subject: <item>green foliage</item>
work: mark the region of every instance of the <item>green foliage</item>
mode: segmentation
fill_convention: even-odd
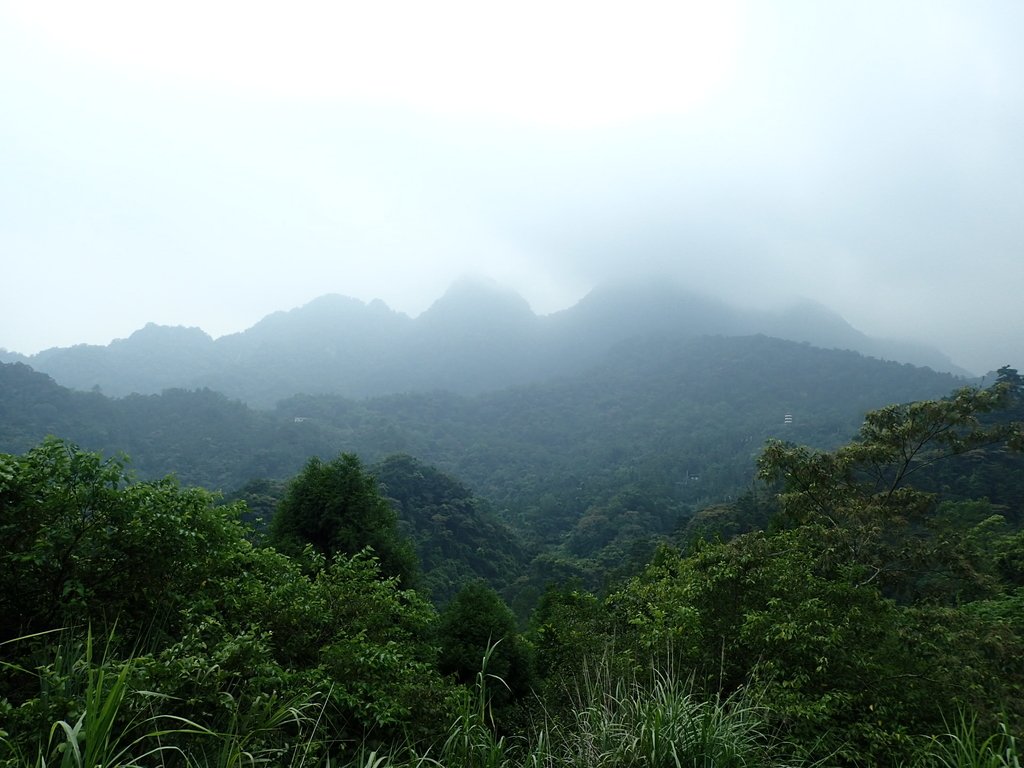
[[[497,736],[487,725],[487,681],[491,679],[486,662],[478,675],[475,698],[468,696],[439,751],[439,765],[478,768],[529,766],[556,768],[585,768],[659,766],[722,766],[726,768],[782,766],[787,746],[771,735],[765,722],[763,708],[738,695],[725,699],[703,697],[691,684],[667,671],[651,670],[645,679],[609,674],[609,668],[596,664],[582,667],[572,715],[566,720],[546,719],[540,728],[516,741]],[[415,758],[391,765],[420,765]]]
[[[1024,680],[1024,641],[1007,624],[985,618],[969,608],[902,608],[882,596],[875,585],[852,580],[850,570],[832,562],[832,552],[821,546],[820,531],[804,530],[743,536],[725,544],[705,545],[689,557],[666,553],[646,573],[610,599],[610,607],[623,636],[628,636],[638,655],[669,647],[679,667],[696,670],[705,688],[727,692],[749,685],[758,691],[769,720],[795,742],[834,753],[846,760],[909,758],[918,745],[914,736],[935,732],[958,705],[984,714],[986,727],[1009,715],[1018,723],[1023,713],[1017,705]]]
[[[870,589],[858,589],[826,572],[797,537],[787,534],[771,537],[752,533],[725,544],[706,545],[689,558],[665,552],[657,564],[609,601],[618,625],[628,629],[641,656],[669,647],[679,668],[692,669],[707,689],[731,692],[751,683],[761,691],[769,719],[786,728],[790,737],[804,744],[830,729],[839,729],[871,706],[879,692],[864,690],[864,681],[884,679],[883,669],[898,645],[888,634],[894,608]]]
[[[1021,768],[1021,754],[1015,738],[1003,724],[999,731],[987,737],[979,734],[976,719],[966,716],[962,711],[955,721],[953,730],[946,734],[933,738],[929,750],[915,763],[915,768]]]
[[[263,478],[250,481],[224,498],[228,502],[242,502],[244,509],[241,515],[242,520],[252,532],[252,536],[259,541],[263,540],[279,505],[287,490],[287,482]]]
[[[393,455],[370,468],[381,484],[383,493],[396,510],[400,530],[409,537],[415,548],[422,572],[421,587],[439,604],[447,603],[463,586],[481,579],[497,590],[507,587],[519,576],[526,557],[522,544],[506,525],[500,522],[481,500],[455,479],[408,455]]]
[[[688,545],[698,540],[712,541],[727,540],[744,533],[767,529],[778,512],[778,504],[774,496],[766,494],[756,487],[751,487],[733,501],[709,506],[702,509],[693,515],[677,537],[681,543]]]
[[[608,649],[607,616],[599,600],[593,595],[570,585],[563,587],[551,584],[541,598],[531,618],[531,636],[535,651],[538,674],[544,679],[568,689],[567,683],[584,668],[602,658]]]
[[[508,579],[513,550],[490,523],[466,487],[406,456],[384,462],[376,479],[350,454],[328,463],[315,460],[289,485],[273,535],[282,549],[263,548],[238,519],[246,511],[169,480],[132,483],[123,464],[50,439],[20,456],[0,455],[0,631],[0,713],[8,762],[117,763],[165,746],[164,760],[226,765],[332,760],[376,764],[521,765],[776,764],[788,754],[842,764],[1012,765],[1024,719],[1024,552],[1014,464],[1021,439],[1019,387],[1004,370],[996,387],[871,412],[853,443],[825,452],[772,441],[759,462],[774,500],[758,488],[681,526],[699,478],[679,486],[665,467],[679,468],[674,431],[659,433],[668,458],[637,461],[643,424],[634,424],[636,441],[604,446],[604,459],[549,488],[529,463],[541,455],[558,462],[571,412],[545,411],[549,424],[519,431],[541,440],[534,458],[515,456],[497,474],[509,498],[529,487],[523,505],[506,513],[548,538],[530,573],[518,572],[519,595],[541,595],[527,642],[517,634],[514,616],[491,587],[476,580],[453,597],[441,617],[409,584],[393,500],[404,528],[432,558],[448,590],[472,573]],[[603,599],[582,589],[600,573],[628,574],[658,538],[673,530],[684,535],[685,550],[662,546],[641,571]],[[467,401],[426,399],[389,405],[414,410],[434,403],[445,418],[458,418]],[[280,491],[266,482],[245,492],[266,507]],[[109,636],[101,661],[91,653],[90,625]],[[371,404],[350,407],[348,416],[371,413]],[[497,408],[499,401],[480,397],[473,407]],[[965,494],[976,485],[994,493],[975,498]],[[600,680],[585,671],[603,661]],[[726,423],[729,406],[712,408]],[[766,533],[757,529],[778,508]],[[624,378],[657,373],[623,370]],[[551,579],[564,586],[539,591]]]
[[[293,395],[269,412],[251,410],[213,391],[166,390],[163,395],[136,395],[113,401],[94,394],[70,392],[24,366],[0,365],[0,450],[25,450],[48,433],[62,434],[94,450],[129,451],[141,476],[155,478],[175,471],[184,483],[229,491],[259,477],[285,478],[295,474],[310,455],[331,455],[342,445],[371,462],[397,452],[411,454],[463,480],[522,530],[544,545],[570,531],[589,508],[600,509],[626,485],[633,484],[660,507],[672,529],[689,506],[706,504],[747,486],[759,446],[771,436],[828,448],[847,438],[869,407],[946,393],[957,383],[949,375],[763,337],[697,338],[664,336],[622,343],[587,370],[568,378],[470,397],[443,392],[419,393],[355,400],[333,395]],[[294,391],[330,391],[331,378],[294,378],[291,369],[285,375]],[[316,367],[324,356],[305,349],[287,364]],[[262,388],[266,371],[237,384]],[[793,412],[794,424],[783,425],[782,415]],[[371,346],[359,350],[360,356],[380,353]]]
[[[158,395],[130,395],[114,401],[96,392],[76,392],[57,385],[52,379],[23,365],[0,365],[0,451],[24,453],[50,435],[60,435],[92,450],[112,454],[124,451],[133,457],[133,468],[141,478],[159,479],[173,472],[184,484],[222,490],[236,488],[254,477],[286,478],[299,470],[307,457],[331,450],[329,441],[314,426],[255,410],[208,389],[192,391],[169,389]]]
[[[793,524],[819,526],[833,549],[835,558],[858,570],[865,581],[877,580],[893,594],[913,600],[923,585],[915,576],[925,570],[942,571],[947,579],[959,582],[958,589],[983,593],[984,587],[972,578],[975,568],[957,574],[955,566],[963,560],[950,551],[950,540],[926,534],[926,524],[935,508],[935,494],[915,488],[907,483],[912,477],[946,459],[990,446],[1013,447],[1021,437],[1021,426],[1014,423],[983,425],[978,417],[1008,404],[1007,388],[1001,383],[988,390],[962,389],[948,399],[891,406],[869,413],[855,441],[828,454],[775,441],[769,443],[758,462],[761,478],[785,484],[780,499],[784,519]]]
[[[800,746],[824,748],[844,762],[909,759],[921,745],[920,735],[941,733],[943,721],[961,708],[975,713],[987,730],[1001,721],[1018,728],[1023,723],[1024,637],[1014,616],[1013,596],[1004,594],[992,553],[1012,551],[990,506],[980,503],[939,506],[933,494],[910,487],[907,480],[947,457],[991,445],[1013,446],[1020,429],[1012,423],[983,424],[979,417],[1007,403],[1004,386],[985,391],[962,390],[948,400],[889,407],[869,415],[855,442],[828,453],[771,442],[760,460],[763,479],[782,482],[782,525],[771,533],[746,534],[725,543],[698,544],[689,556],[664,550],[644,573],[608,600],[615,623],[640,655],[668,647],[681,667],[695,670],[707,688],[727,692],[748,684],[758,691],[772,721]]]
[[[693,688],[692,683],[681,679],[670,672],[652,671],[649,680],[604,677],[597,666],[598,674],[587,676],[576,707],[575,720],[558,740],[560,763],[572,766],[668,766],[699,765],[735,768],[776,764],[780,745],[768,734],[764,708],[748,701],[740,693],[727,698],[707,698]]]
[[[214,506],[211,494],[198,489],[183,490],[172,479],[131,484],[122,461],[101,458],[55,439],[48,439],[22,456],[0,455],[0,641],[68,625],[118,621],[124,632],[175,632],[175,616],[194,599],[202,581],[217,570],[225,549],[240,546],[241,528],[237,521],[238,508]]]
[[[255,411],[210,390],[167,390],[161,395],[136,395],[117,400],[71,392],[22,366],[0,366],[0,450],[22,450],[50,431],[68,436],[93,449],[129,451],[141,477],[158,478],[173,470],[185,482],[228,491],[258,478],[288,478],[299,472],[310,455],[333,456],[341,445],[371,463],[396,452],[410,454],[459,479],[490,504],[501,521],[513,527],[530,554],[543,558],[527,569],[516,560],[497,529],[490,547],[473,546],[475,538],[460,527],[472,518],[462,501],[439,511],[445,520],[422,528],[414,520],[409,533],[423,561],[424,586],[441,604],[468,580],[484,577],[525,616],[555,570],[579,574],[589,589],[604,589],[638,572],[657,543],[672,537],[696,510],[738,495],[749,484],[759,446],[768,438],[783,438],[823,448],[835,447],[854,430],[868,407],[948,392],[956,380],[930,371],[763,337],[709,338],[662,336],[621,343],[583,375],[469,397],[441,391],[353,400],[335,395],[289,397],[271,412]],[[295,370],[331,366],[321,355],[289,348],[289,370],[272,383],[261,377],[238,384],[260,389],[289,381],[295,392],[319,381],[315,391],[329,391],[330,377],[295,378]],[[995,502],[1013,508],[1012,499],[994,496],[999,479],[979,470],[971,481]],[[280,328],[271,322],[256,335],[277,338]],[[382,353],[371,345],[359,349],[360,359]],[[460,569],[450,556],[453,551],[472,567]],[[784,425],[781,415],[792,412],[795,422]],[[1021,483],[1014,498],[1024,499]]]
[[[453,686],[439,675],[432,643],[437,617],[431,606],[413,592],[402,589],[397,576],[386,577],[369,551],[327,560],[310,550],[303,554],[303,564],[273,550],[253,546],[235,518],[237,510],[221,508],[207,492],[180,489],[174,482],[130,483],[121,465],[52,439],[22,456],[0,455],[0,493],[3,498],[0,547],[4,632],[20,640],[5,645],[5,674],[0,677],[0,706],[10,741],[21,754],[31,753],[36,735],[56,721],[70,740],[107,721],[93,715],[78,723],[91,695],[72,684],[76,673],[74,650],[55,654],[46,629],[65,626],[69,649],[90,625],[113,627],[105,680],[118,680],[118,710],[129,720],[147,717],[156,695],[163,715],[201,723],[209,731],[247,733],[242,751],[281,754],[298,732],[295,720],[270,715],[323,701],[322,722],[331,731],[335,752],[368,739],[421,738],[441,728],[454,696]],[[192,737],[178,733],[165,743],[187,748]]]
[[[124,664],[111,681],[103,665],[89,664],[83,711],[73,726],[63,720],[59,721],[51,728],[50,739],[53,745],[55,735],[60,733],[64,740],[53,750],[62,756],[61,765],[79,768],[96,768],[118,762],[124,757],[124,750],[117,742],[119,734],[115,731],[115,722],[127,692],[127,678],[130,671],[130,664]],[[92,637],[90,632],[86,646],[86,661],[90,662],[92,658]]]
[[[509,757],[515,753],[506,738],[495,733],[494,725],[495,685],[508,688],[506,682],[491,669],[491,662],[498,646],[497,642],[488,646],[480,659],[473,688],[464,692],[460,700],[459,707],[440,749],[441,765],[456,765],[468,768],[499,768],[507,764]]]
[[[125,701],[129,693],[129,680],[132,670],[132,660],[117,661],[104,657],[98,660],[94,656],[93,635],[89,631],[78,659],[71,660],[58,683],[75,697],[75,708],[68,711],[66,717],[52,721],[45,740],[40,738],[34,746],[26,740],[22,743],[8,738],[6,733],[0,731],[0,765],[59,764],[64,768],[96,768],[134,764],[139,759],[164,751],[159,742],[160,730],[151,718],[141,722],[126,720],[123,713]],[[52,700],[33,702],[44,715],[61,710]],[[17,712],[9,719],[14,726],[24,717],[25,712]],[[51,668],[39,670],[41,678],[52,672]],[[44,698],[54,698],[54,691],[48,697],[44,688]],[[65,654],[68,649],[57,646]],[[37,754],[31,757],[33,748]]]
[[[307,543],[328,560],[339,554],[352,556],[369,547],[379,561],[382,572],[388,576],[394,576],[407,585],[412,582],[416,570],[415,555],[409,543],[398,535],[396,514],[381,494],[377,480],[363,469],[361,462],[355,454],[343,453],[327,464],[318,458],[310,459],[301,473],[292,480],[271,524],[269,542],[285,553],[298,555]]]
[[[141,666],[153,660],[135,656],[120,658],[110,655],[117,645],[108,638],[105,654],[97,659],[91,632],[80,643],[70,631],[61,631],[52,647],[54,658],[37,669],[42,695],[6,712],[5,725],[13,727],[13,735],[0,731],[0,765],[11,768],[57,764],[71,768],[157,764],[222,766],[226,768],[264,763],[297,764],[323,750],[323,735],[316,733],[324,707],[297,696],[284,702],[275,694],[255,700],[245,712],[236,709],[225,730],[217,731],[171,712],[173,700],[164,693],[139,688]],[[31,738],[33,727],[41,730],[39,739],[33,744]],[[286,733],[291,744],[281,742]],[[16,644],[33,638],[20,638]]]
[[[221,722],[231,719],[238,708],[279,691],[293,691],[305,696],[326,695],[327,717],[337,737],[357,742],[367,734],[392,735],[403,728],[428,732],[445,714],[449,692],[435,669],[436,649],[428,642],[436,617],[432,608],[413,592],[401,590],[396,579],[382,579],[375,560],[364,554],[320,564],[311,577],[305,574],[299,564],[270,550],[255,551],[242,567],[210,586],[209,601],[197,601],[187,612],[187,629],[178,642],[165,648],[146,668],[149,685],[181,700],[181,713],[201,714],[204,721]]]
[[[463,587],[441,613],[439,628],[440,655],[439,668],[444,673],[453,675],[461,683],[472,683],[486,657],[488,674],[501,682],[492,689],[493,699],[489,705],[500,714],[511,704],[529,693],[532,682],[532,662],[528,646],[516,631],[516,620],[510,609],[493,590],[482,583],[476,582]]]
[[[764,709],[740,694],[729,698],[707,698],[694,689],[691,683],[662,670],[649,671],[645,678],[611,676],[607,667],[595,665],[582,668],[572,716],[562,722],[548,718],[533,731],[514,739],[496,734],[489,724],[490,681],[494,681],[486,654],[473,691],[467,691],[445,738],[436,746],[436,753],[422,750],[393,750],[387,754],[375,752],[352,766],[404,768],[427,765],[450,766],[454,768],[596,768],[656,766],[721,766],[728,768],[806,765],[802,760],[786,760],[788,747],[771,734],[764,719]]]

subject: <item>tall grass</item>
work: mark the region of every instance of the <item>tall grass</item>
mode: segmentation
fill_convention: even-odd
[[[730,698],[708,697],[697,693],[690,680],[680,678],[669,671],[652,670],[649,679],[613,679],[600,670],[584,678],[576,708],[575,720],[568,729],[549,738],[558,765],[579,768],[585,766],[627,768],[631,766],[681,766],[727,768],[776,765],[775,755],[778,745],[764,725],[764,711],[738,694]]]
[[[290,766],[298,768],[320,757],[326,745],[319,727],[326,704],[317,701],[315,697],[296,696],[285,700],[274,695],[267,697],[259,697],[248,704],[244,710],[236,705],[229,727],[223,733],[205,729],[201,732],[209,738],[196,741],[192,747],[189,763],[196,768],[256,768],[260,766]]]
[[[483,657],[473,690],[464,696],[459,710],[440,749],[439,764],[464,768],[500,768],[506,764],[512,750],[506,738],[497,736],[494,729],[490,695],[491,685],[496,684],[508,687],[504,680],[487,672],[489,662],[498,643],[494,643],[488,647]]]
[[[765,768],[808,763],[787,760],[788,749],[766,725],[766,711],[742,692],[726,698],[701,694],[689,679],[673,674],[671,669],[653,669],[645,676],[614,675],[609,664],[592,665],[581,671],[570,716],[558,722],[549,717],[532,733],[514,737],[498,735],[492,719],[491,691],[505,682],[486,671],[494,646],[485,653],[475,684],[465,695],[446,735],[428,749],[397,745],[387,752],[361,749],[341,762],[332,761],[330,736],[322,724],[324,709],[330,696],[283,699],[272,696],[238,705],[229,727],[218,732],[186,719],[154,711],[144,717],[126,712],[130,695],[146,695],[130,689],[134,660],[97,659],[92,636],[89,632],[74,664],[67,645],[58,650],[59,676],[67,674],[67,691],[76,695],[75,717],[56,719],[42,736],[35,754],[26,755],[13,737],[0,731],[0,768],[125,768],[178,765],[188,768],[260,768],[273,766],[347,768]],[[978,732],[975,720],[963,714],[947,736],[934,739],[913,768],[1022,768],[1017,740],[1007,729],[986,738]],[[167,698],[152,694],[155,703]]]
[[[3,734],[2,743],[5,748],[1,764],[5,766],[38,766],[59,765],[63,768],[115,768],[135,765],[172,748],[162,744],[160,738],[164,733],[149,719],[124,721],[123,706],[129,693],[128,683],[132,670],[133,660],[115,662],[106,655],[111,645],[109,641],[102,657],[97,661],[93,635],[89,630],[82,646],[68,640],[58,644],[55,653],[53,680],[47,680],[40,672],[41,695],[45,700],[59,693],[51,689],[55,680],[62,689],[58,697],[69,696],[77,717],[58,719],[51,724],[44,740],[40,739],[34,756],[30,758],[12,734]]]
[[[193,768],[249,768],[290,765],[297,768],[319,757],[325,742],[319,732],[324,706],[312,697],[296,697],[282,702],[274,695],[237,706],[228,729],[219,732],[184,717],[153,711],[148,714],[132,714],[126,705],[131,695],[159,702],[170,697],[131,689],[130,682],[137,661],[133,656],[115,661],[106,653],[113,645],[113,637],[109,638],[102,657],[98,658],[91,630],[81,644],[70,638],[55,645],[52,674],[37,670],[42,700],[53,699],[73,716],[53,720],[34,749],[26,748],[32,734],[13,734],[0,730],[0,768],[129,768],[154,765],[181,765]],[[28,674],[24,669],[0,661],[0,666]]]
[[[1021,768],[1021,754],[1015,737],[1002,725],[999,732],[984,738],[978,732],[976,719],[962,712],[950,733],[942,737],[933,738],[930,747],[918,764],[918,768]]]
[[[640,768],[741,768],[782,765],[774,755],[780,745],[765,728],[762,709],[738,696],[722,699],[701,697],[689,682],[664,672],[653,671],[647,680],[612,677],[607,666],[599,665],[582,674],[577,690],[574,716],[566,723],[545,722],[534,734],[510,739],[496,735],[490,720],[488,688],[503,681],[486,673],[487,655],[474,687],[435,756],[427,753],[386,756],[371,755],[371,760],[350,763],[348,768],[420,768],[431,767],[456,768]]]

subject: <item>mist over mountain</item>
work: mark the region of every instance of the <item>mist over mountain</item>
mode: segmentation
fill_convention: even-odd
[[[69,389],[24,364],[0,364],[0,451],[23,451],[49,434],[61,435],[93,450],[129,453],[135,469],[148,478],[175,472],[184,483],[231,491],[254,478],[286,478],[298,471],[309,456],[355,451],[371,462],[400,452],[428,462],[468,483],[473,490],[503,507],[538,504],[545,493],[565,494],[560,506],[563,516],[602,486],[612,489],[650,473],[652,488],[671,478],[669,495],[691,504],[748,483],[756,453],[769,436],[825,447],[840,443],[855,431],[866,411],[886,404],[946,395],[959,383],[951,374],[763,336],[688,338],[667,334],[619,342],[579,374],[472,395],[434,390],[357,399],[335,394],[296,394],[280,401],[274,409],[256,409],[212,390],[167,389],[162,393],[117,398]],[[703,477],[700,485],[676,487],[692,469]],[[580,478],[587,478],[587,494],[576,488]],[[787,412],[795,418],[792,424],[783,424]]]
[[[477,525],[477,514],[464,505],[467,492],[477,497],[536,554],[526,579],[523,595],[549,581],[578,576],[590,579],[644,561],[656,541],[680,531],[700,508],[737,498],[752,482],[756,458],[769,437],[827,449],[850,439],[867,411],[891,403],[944,396],[963,382],[947,373],[764,336],[688,336],[672,332],[638,334],[639,326],[578,373],[476,393],[431,390],[356,398],[322,392],[289,396],[270,409],[257,409],[210,389],[167,389],[161,394],[134,394],[118,398],[69,389],[22,363],[0,364],[0,451],[23,452],[51,433],[111,456],[125,451],[140,478],[158,478],[173,472],[182,483],[228,492],[270,479],[279,488],[313,456],[329,458],[346,451],[400,472],[382,478],[397,504],[408,506],[407,522],[433,572],[431,590],[443,598],[466,578],[491,577],[475,546],[449,548],[449,533],[464,544],[473,538],[454,531]],[[271,317],[258,330],[267,337],[316,314],[363,316],[361,308],[348,299],[328,297],[308,307]],[[403,316],[393,316],[411,350],[432,331]],[[512,557],[499,569],[504,578],[519,572],[525,552],[508,542],[501,549]],[[433,317],[438,326],[459,320],[457,293]],[[148,330],[160,338],[189,337],[196,344],[217,345],[185,329]],[[423,462],[465,485],[465,493],[439,480],[416,462]],[[267,355],[277,342],[264,347],[247,333],[234,340]],[[263,500],[272,512],[274,496],[260,487],[242,498]],[[506,297],[508,316],[531,318]],[[304,338],[311,350],[330,341],[311,339],[316,322]],[[566,330],[562,342],[582,337]],[[289,382],[282,367],[278,382]],[[297,350],[293,362],[310,352]],[[389,462],[398,453],[408,458]]]
[[[733,336],[762,334],[825,348],[847,349],[878,358],[930,367],[937,371],[969,375],[936,349],[869,337],[823,306],[809,301],[778,311],[740,309],[667,281],[641,280],[600,286],[569,309],[538,317],[520,295],[492,282],[463,278],[416,319],[392,310],[379,300],[368,303],[335,294],[324,295],[297,309],[273,313],[245,331],[213,339],[200,329],[151,325],[106,346],[83,345],[45,350],[31,357],[0,352],[0,361],[26,363],[72,389],[98,390],[113,396],[156,393],[169,388],[209,388],[262,408],[297,393],[320,393],[359,397],[418,391],[444,390],[468,394],[577,374],[601,359],[617,343],[654,334],[669,334],[687,338],[705,335]]]

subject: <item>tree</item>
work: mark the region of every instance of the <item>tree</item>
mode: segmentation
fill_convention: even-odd
[[[420,568],[420,587],[439,605],[446,603],[466,584],[481,578],[497,590],[505,588],[518,576],[527,558],[515,534],[490,511],[486,504],[456,479],[408,455],[391,455],[369,469],[380,482],[382,491],[398,515],[400,530],[408,535],[416,549]]]
[[[937,494],[913,486],[910,480],[926,479],[942,461],[971,454],[983,459],[985,451],[1021,449],[1024,432],[1020,423],[982,418],[1013,403],[1012,385],[1002,381],[987,389],[963,388],[948,398],[893,405],[868,413],[854,441],[832,452],[819,452],[778,441],[769,441],[758,461],[760,478],[771,483],[781,483],[780,500],[783,524],[817,527],[821,538],[828,539],[834,557],[856,571],[865,582],[877,581],[895,590],[905,590],[918,573],[939,566],[946,553],[941,550],[942,538],[931,535],[928,527],[937,505]]]
[[[442,673],[453,675],[459,683],[472,683],[481,670],[484,657],[493,646],[488,661],[486,673],[502,682],[488,684],[492,705],[500,719],[502,709],[529,692],[531,681],[531,666],[527,647],[516,631],[516,618],[495,591],[481,582],[474,582],[464,587],[441,613],[439,630],[440,648],[439,667]]]
[[[213,495],[200,489],[183,489],[172,479],[132,484],[123,460],[107,459],[55,438],[49,438],[21,456],[0,454],[0,641],[69,624],[117,620],[122,631],[174,632],[174,614],[193,597],[198,586],[225,558],[227,552],[244,544],[237,507],[217,507]]]
[[[1010,389],[1011,394],[1015,395],[1019,395],[1024,388],[1024,378],[1022,378],[1017,370],[1009,366],[1001,366],[997,372],[997,383],[1005,385]]]
[[[940,733],[959,710],[974,714],[985,731],[994,731],[1000,722],[1016,730],[1024,717],[1020,693],[1024,684],[1024,639],[1013,617],[1020,597],[999,573],[1013,574],[1020,543],[1000,533],[1000,519],[988,502],[941,504],[939,495],[911,484],[935,474],[952,457],[974,455],[982,463],[1020,444],[1020,424],[991,416],[1011,402],[1006,382],[986,390],[963,389],[947,399],[890,406],[868,414],[856,439],[832,452],[820,452],[781,442],[769,442],[759,461],[761,476],[779,490],[780,518],[770,531],[745,534],[725,543],[699,543],[688,557],[663,550],[645,572],[608,599],[614,622],[639,655],[672,652],[678,665],[726,693],[742,686],[755,687],[779,728],[798,745],[826,747],[840,763],[909,761],[919,735]]]
[[[206,583],[203,598],[188,606],[180,640],[163,651],[147,668],[148,685],[181,705],[174,713],[207,723],[227,724],[236,708],[270,698],[299,694],[324,702],[324,731],[346,749],[355,744],[377,745],[401,737],[417,739],[443,730],[455,686],[438,673],[435,639],[437,613],[416,591],[400,588],[397,578],[382,578],[376,559],[364,552],[350,557],[339,555],[329,562],[315,553],[313,572],[273,549],[249,548],[224,574]]]
[[[397,577],[406,587],[412,582],[416,569],[415,556],[411,547],[398,533],[396,514],[381,494],[376,479],[364,471],[358,456],[344,452],[328,464],[315,457],[309,460],[301,473],[292,480],[271,524],[270,543],[286,554],[298,554],[307,543],[328,560],[338,555],[353,556],[369,547],[379,562],[382,575]]]
[[[646,571],[609,598],[610,624],[627,646],[622,650],[641,660],[671,654],[675,669],[688,671],[713,693],[729,694],[743,687],[755,691],[770,720],[790,742],[813,757],[830,756],[829,764],[894,764],[909,762],[922,734],[941,734],[960,711],[976,714],[983,729],[994,733],[1000,721],[1018,730],[1023,716],[1020,693],[1024,677],[1024,639],[1005,617],[1021,604],[1010,600],[985,601],[961,606],[939,606],[926,602],[907,607],[883,596],[876,582],[865,583],[835,558],[833,549],[814,526],[745,535],[724,543],[699,544],[692,555],[662,551]]]
[[[84,710],[82,700],[95,663],[116,676],[125,671],[128,693],[118,716],[126,723],[151,722],[155,700],[163,716],[186,718],[222,733],[260,721],[260,712],[279,703],[317,703],[323,731],[337,740],[337,750],[385,739],[433,736],[442,728],[457,688],[437,672],[436,610],[414,591],[400,588],[399,578],[382,576],[377,559],[367,551],[331,557],[303,551],[302,561],[254,544],[238,519],[242,505],[222,506],[205,490],[180,488],[173,479],[133,483],[122,460],[107,459],[50,438],[24,455],[0,455],[0,698],[4,734],[0,742],[0,765],[7,746],[28,755],[56,721],[75,722]],[[285,764],[287,751],[299,748],[291,719],[257,731],[259,739]],[[77,647],[104,638],[102,659],[74,658]],[[166,736],[166,742],[184,747],[197,733]],[[57,753],[44,755],[47,763],[61,759]]]
[[[782,499],[789,515],[805,521],[814,516],[833,525],[841,525],[852,498],[856,507],[868,501],[874,509],[899,507],[907,500],[902,492],[912,475],[946,458],[995,444],[1017,445],[1022,435],[1019,424],[981,425],[979,416],[1009,405],[1010,386],[1001,383],[984,390],[965,388],[946,399],[920,401],[902,405],[893,405],[868,413],[856,438],[849,444],[832,453],[817,453],[776,440],[770,441],[758,461],[760,478],[770,481],[784,480],[785,489]]]

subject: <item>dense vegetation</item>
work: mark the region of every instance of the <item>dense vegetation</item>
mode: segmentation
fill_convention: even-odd
[[[340,453],[354,453],[371,467],[398,453],[414,456],[464,485],[473,497],[471,517],[453,487],[416,490],[417,505],[398,504],[398,512],[424,559],[423,521],[442,522],[462,551],[449,564],[472,562],[469,573],[460,564],[437,594],[450,597],[467,576],[481,576],[515,604],[516,613],[524,617],[548,581],[577,578],[592,589],[639,571],[660,541],[691,525],[693,516],[712,504],[733,503],[750,487],[758,452],[766,439],[781,438],[821,448],[833,448],[853,433],[866,411],[889,403],[941,396],[957,386],[953,376],[761,336],[732,338],[653,336],[618,345],[584,375],[471,396],[443,392],[415,393],[355,400],[333,395],[294,395],[270,411],[258,411],[209,390],[169,390],[160,395],[132,395],[115,401],[99,394],[69,391],[22,365],[0,365],[0,450],[22,452],[53,433],[93,450],[128,453],[137,476],[154,480],[173,471],[184,485],[198,485],[247,500],[266,521],[284,492],[284,484],[315,455],[327,462]],[[402,518],[427,500],[426,494],[441,495],[452,511]],[[483,540],[489,541],[489,557],[465,559]],[[494,535],[471,534],[485,518]],[[409,492],[410,484],[385,480]]]
[[[1020,764],[1015,737],[1024,727],[1024,534],[1021,530],[1020,462],[1024,393],[1019,375],[1007,367],[994,386],[872,411],[851,443],[816,449],[774,439],[757,453],[758,486],[679,525],[634,576],[624,572],[598,593],[558,579],[541,593],[529,621],[521,626],[493,588],[472,578],[485,571],[461,537],[484,508],[458,483],[406,455],[366,467],[354,455],[309,460],[287,485],[250,486],[249,494],[278,510],[266,534],[240,522],[247,510],[169,478],[133,481],[123,463],[50,438],[19,454],[0,454],[0,735],[7,764],[125,765],[133,761],[232,765],[332,760],[356,764],[561,765]],[[609,521],[664,514],[640,473],[621,486],[619,502],[601,511]],[[600,535],[588,544],[576,529],[560,543],[589,557],[602,551]],[[408,557],[413,548],[426,553],[417,570]]]

